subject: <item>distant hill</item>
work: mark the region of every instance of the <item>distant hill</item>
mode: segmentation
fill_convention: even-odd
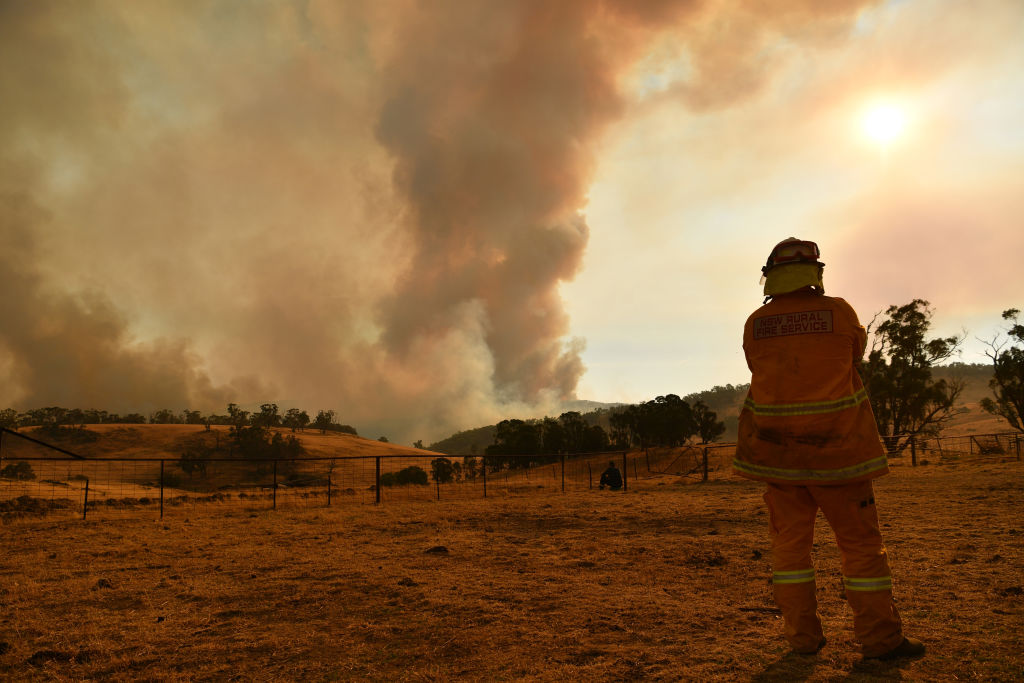
[[[992,396],[988,383],[992,376],[992,367],[988,364],[974,364],[952,363],[944,366],[938,366],[933,369],[933,378],[950,380],[964,380],[965,387],[960,399],[960,405],[966,411],[950,420],[945,433],[954,434],[977,434],[996,433],[1012,431],[1012,427],[1003,419],[992,415],[981,408],[980,399]]]
[[[736,440],[738,433],[738,417],[749,388],[749,384],[736,385],[728,384],[724,386],[716,386],[710,389],[683,396],[684,400],[692,406],[697,402],[701,401],[717,414],[719,420],[723,421],[726,429],[719,440],[728,442]]]
[[[101,424],[97,425],[85,425],[85,434],[90,436],[89,440],[42,437],[42,441],[66,448],[77,454],[87,457],[138,458],[178,458],[184,452],[194,447],[198,438],[208,445],[228,443],[229,431],[227,426],[214,426],[208,431],[201,425],[165,424]],[[429,451],[370,439],[339,432],[321,434],[319,430],[308,428],[294,434],[310,457],[395,455],[401,454],[430,455]],[[13,436],[5,436],[4,443],[5,456],[12,457],[33,453],[37,455],[53,455],[44,449]],[[37,427],[25,427],[18,431],[29,436],[36,436]],[[290,429],[274,428],[285,435],[291,434]]]
[[[608,403],[586,400],[572,400],[563,403],[563,412],[570,411],[574,411],[582,413],[586,413],[603,409],[610,409],[618,406],[627,405],[622,403]]]
[[[964,404],[977,403],[983,398],[992,396],[988,383],[993,375],[992,365],[988,364],[967,364],[959,362],[933,368],[933,376],[937,379],[956,380],[964,380],[966,384],[961,400]]]
[[[950,422],[947,429],[952,433],[990,433],[1007,431],[1011,428],[1005,421],[986,412],[980,406],[980,399],[991,396],[988,382],[993,374],[989,364],[967,364],[958,362],[932,368],[935,379],[964,380],[965,386],[960,402],[965,411]],[[736,441],[738,430],[738,418],[750,384],[728,384],[682,396],[691,405],[701,400],[725,422],[726,430],[721,441]],[[457,433],[430,446],[430,450],[448,454],[481,454],[494,441],[495,425],[489,425]],[[580,400],[567,403],[565,409],[581,411],[589,424],[598,424],[609,431],[609,418],[621,404]]]
[[[494,443],[494,437],[496,430],[496,425],[490,425],[459,432],[430,445],[428,450],[451,455],[470,455],[483,454],[486,448]]]

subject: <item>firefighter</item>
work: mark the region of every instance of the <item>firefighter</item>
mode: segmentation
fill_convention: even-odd
[[[732,469],[737,475],[765,482],[772,552],[774,598],[784,617],[786,638],[796,653],[814,654],[827,643],[817,613],[815,573],[811,555],[815,520],[820,508],[833,530],[839,547],[846,597],[853,613],[855,634],[866,658],[890,659],[923,655],[925,648],[920,641],[905,637],[892,596],[892,581],[878,522],[872,480],[889,472],[866,391],[856,369],[866,346],[866,332],[850,305],[841,298],[825,296],[819,250],[814,242],[790,238],[775,246],[762,269],[765,303],[746,320],[742,345],[753,379],[739,418],[738,446]]]

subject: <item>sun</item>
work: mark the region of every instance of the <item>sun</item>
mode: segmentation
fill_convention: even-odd
[[[888,146],[903,136],[906,129],[907,121],[906,113],[902,107],[891,103],[875,103],[865,108],[861,122],[862,131],[867,138],[883,146]]]

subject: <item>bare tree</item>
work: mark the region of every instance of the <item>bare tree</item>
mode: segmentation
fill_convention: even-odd
[[[982,408],[990,413],[1004,418],[1016,430],[1024,432],[1024,347],[1018,347],[1016,343],[1024,343],[1024,325],[1020,324],[1018,317],[1021,312],[1017,309],[1008,309],[1002,313],[1002,318],[1010,322],[1011,326],[1006,332],[1005,338],[996,337],[987,344],[991,350],[985,353],[992,361],[994,374],[989,383],[994,399],[985,397],[981,402]]]

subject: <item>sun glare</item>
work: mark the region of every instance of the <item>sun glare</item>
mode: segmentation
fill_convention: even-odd
[[[883,146],[887,146],[902,136],[906,127],[906,116],[904,110],[895,105],[884,103],[876,103],[866,108],[862,120],[862,129],[867,138]]]

